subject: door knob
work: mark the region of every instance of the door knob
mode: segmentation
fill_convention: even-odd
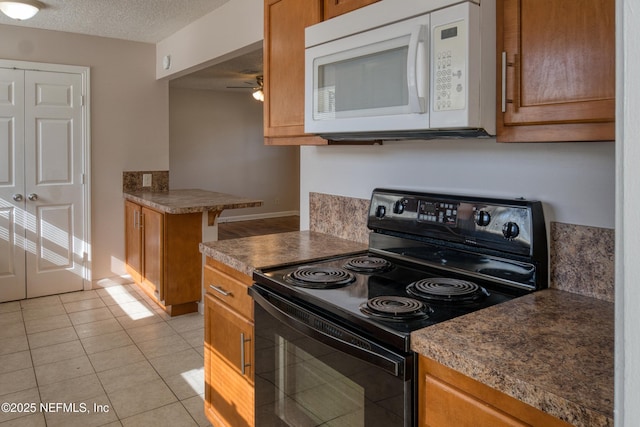
[[[30,201],[34,201],[38,200],[38,195],[34,193],[30,193],[27,197]]]
[[[14,201],[19,202],[23,200],[23,195],[21,194],[14,194],[12,198],[13,198]]]

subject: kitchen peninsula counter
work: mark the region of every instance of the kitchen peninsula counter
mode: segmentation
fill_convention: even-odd
[[[577,426],[613,426],[614,326],[614,303],[550,288],[416,331],[412,335],[413,350],[486,385]],[[199,246],[202,253],[250,276],[254,270],[367,250],[367,245],[315,232],[303,231],[204,243]]]
[[[613,426],[614,372],[614,303],[559,290],[547,289],[416,331],[412,335],[413,350],[465,375],[576,426],[588,427]]]
[[[199,242],[218,240],[218,218],[224,209],[235,209],[262,206],[262,201],[221,193],[196,189],[151,191],[124,191],[125,235],[125,261],[127,271],[139,287],[166,312],[172,316],[198,311],[202,305],[202,273],[204,257],[199,253]]]
[[[262,205],[262,201],[228,194],[197,189],[180,189],[157,192],[146,191],[130,192],[125,192],[123,196],[127,199],[162,212],[170,214],[183,214],[212,211],[218,213],[225,209],[233,209],[254,207],[258,207]]]

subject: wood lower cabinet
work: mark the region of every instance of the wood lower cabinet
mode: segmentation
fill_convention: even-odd
[[[569,427],[569,424],[505,394],[500,392],[440,364],[431,359],[420,356],[419,361],[419,415],[418,426],[423,427]]]
[[[127,271],[136,283],[140,283],[142,279],[142,242],[141,211],[142,209],[140,205],[129,201],[125,201],[125,262]]]
[[[322,21],[322,0],[264,0],[264,92],[265,96],[264,107],[264,140],[266,145],[317,145],[328,144],[325,139],[304,133],[304,28]]]
[[[497,0],[497,142],[537,142],[615,140],[615,0]]]
[[[164,223],[164,214],[144,207],[141,208],[142,238],[143,245],[142,258],[143,273],[141,276],[142,284],[156,295],[160,301],[165,301],[166,297],[165,295],[163,271],[164,261],[163,257],[164,251],[164,231],[163,227]]]
[[[380,0],[324,0],[323,19],[326,20],[349,12],[368,5],[376,2]]]
[[[254,354],[253,301],[246,291],[253,281],[250,277],[214,260],[207,258],[204,270],[205,302],[205,353],[204,357],[205,369],[205,413],[210,422],[217,427],[254,427],[254,373],[253,360]]]
[[[180,214],[166,214],[125,199],[125,257],[127,270],[138,286],[172,316],[197,311],[201,295],[201,256],[199,249],[202,233],[202,213]]]

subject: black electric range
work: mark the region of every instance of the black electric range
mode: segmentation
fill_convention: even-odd
[[[372,195],[367,226],[372,230],[368,252],[269,269],[254,274],[256,284],[321,313],[329,319],[383,344],[405,352],[410,351],[410,333],[415,330],[506,301],[547,287],[547,252],[546,233],[541,202],[536,201],[500,199],[376,189]]]
[[[417,423],[418,358],[411,350],[411,332],[542,289],[547,287],[547,252],[545,224],[541,202],[375,189],[372,195],[368,218],[369,246],[365,252],[267,269],[254,273],[255,284],[248,290],[254,301],[256,427],[313,427],[321,425],[360,425],[370,427],[414,427]]]

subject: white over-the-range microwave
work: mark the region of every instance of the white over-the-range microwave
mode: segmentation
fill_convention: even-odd
[[[460,1],[450,0],[382,0],[376,3],[306,28],[305,36],[305,132],[319,135],[330,140],[355,140],[460,137],[478,137],[495,135],[496,58],[495,51],[495,0]]]

